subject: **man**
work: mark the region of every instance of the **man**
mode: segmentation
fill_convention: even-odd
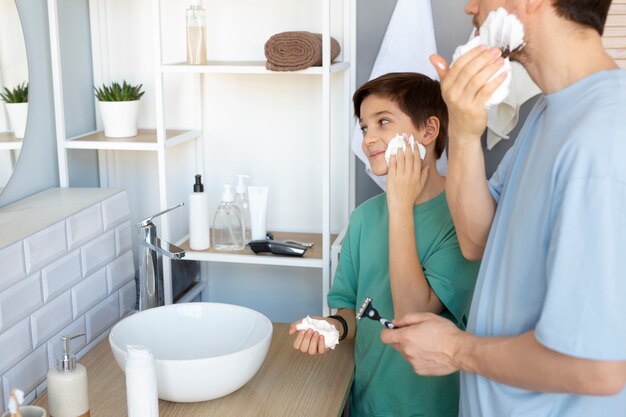
[[[459,59],[451,69],[440,56],[430,58],[442,78],[442,90],[449,112],[449,163],[446,194],[464,256],[482,261],[466,334],[433,314],[410,314],[395,322],[401,328],[382,331],[382,340],[398,349],[420,375],[444,375],[457,370],[462,371],[460,416],[623,416],[626,409],[626,268],[626,253],[626,72],[619,69],[602,47],[601,36],[611,0],[470,0],[465,8],[478,28],[490,11],[502,6],[519,17],[525,28],[526,47],[514,56],[526,69],[543,94],[493,177],[487,183],[479,138],[486,125],[485,102],[502,82],[502,77],[489,81],[503,63],[500,50],[478,47]]]

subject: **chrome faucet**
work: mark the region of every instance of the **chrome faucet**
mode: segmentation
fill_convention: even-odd
[[[163,290],[162,256],[174,259],[182,259],[185,255],[185,251],[181,248],[168,242],[164,241],[157,237],[157,233],[156,226],[151,222],[154,218],[184,205],[184,202],[180,204],[153,215],[143,220],[137,224],[139,231],[140,257],[138,291],[138,310],[140,311],[159,306],[164,305]]]

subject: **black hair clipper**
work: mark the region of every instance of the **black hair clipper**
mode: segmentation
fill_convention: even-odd
[[[364,317],[368,318],[375,321],[379,321],[384,327],[391,329],[395,328],[392,322],[386,319],[381,317],[377,310],[373,307],[372,302],[372,298],[366,297],[361,307],[356,315],[356,319],[359,320]]]

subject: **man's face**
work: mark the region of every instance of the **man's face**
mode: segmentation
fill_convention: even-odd
[[[416,140],[420,142],[423,134],[424,129],[416,129],[411,120],[400,108],[396,103],[388,98],[376,95],[370,95],[364,99],[361,105],[361,117],[359,122],[363,135],[362,148],[369,161],[373,173],[379,176],[387,174],[388,168],[384,155],[390,140],[397,134],[405,133],[409,135],[413,135]]]
[[[468,0],[465,7],[465,13],[472,16],[473,26],[478,29],[486,19],[489,12],[493,11],[500,7],[504,8],[510,12],[513,10],[513,6],[514,0]]]

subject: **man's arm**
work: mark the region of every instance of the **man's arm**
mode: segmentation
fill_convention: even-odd
[[[582,359],[562,354],[547,348],[538,342],[532,331],[518,336],[504,337],[480,337],[461,331],[449,321],[432,314],[414,314],[393,322],[402,327],[391,330],[383,330],[381,337],[383,342],[392,344],[412,365],[417,374],[424,375],[444,375],[459,370],[480,374],[485,377],[505,384],[533,391],[555,392],[585,395],[613,395],[620,392],[626,384],[626,361],[602,361]]]
[[[495,211],[496,204],[488,189],[480,138],[487,125],[487,114],[484,104],[504,80],[504,74],[492,80],[490,79],[503,64],[500,51],[496,48],[487,49],[483,46],[478,46],[459,58],[451,68],[441,56],[433,55],[431,60],[441,79],[442,95],[448,108],[449,116],[448,134],[449,140],[449,157],[446,187],[447,200],[456,229],[462,253],[469,260],[481,260]]]
[[[446,186],[446,196],[451,215],[456,229],[460,247],[464,257],[470,260],[478,260],[482,259],[492,221],[495,214],[496,204],[488,188],[483,154],[479,136],[477,139],[463,140],[449,140],[449,157]]]

